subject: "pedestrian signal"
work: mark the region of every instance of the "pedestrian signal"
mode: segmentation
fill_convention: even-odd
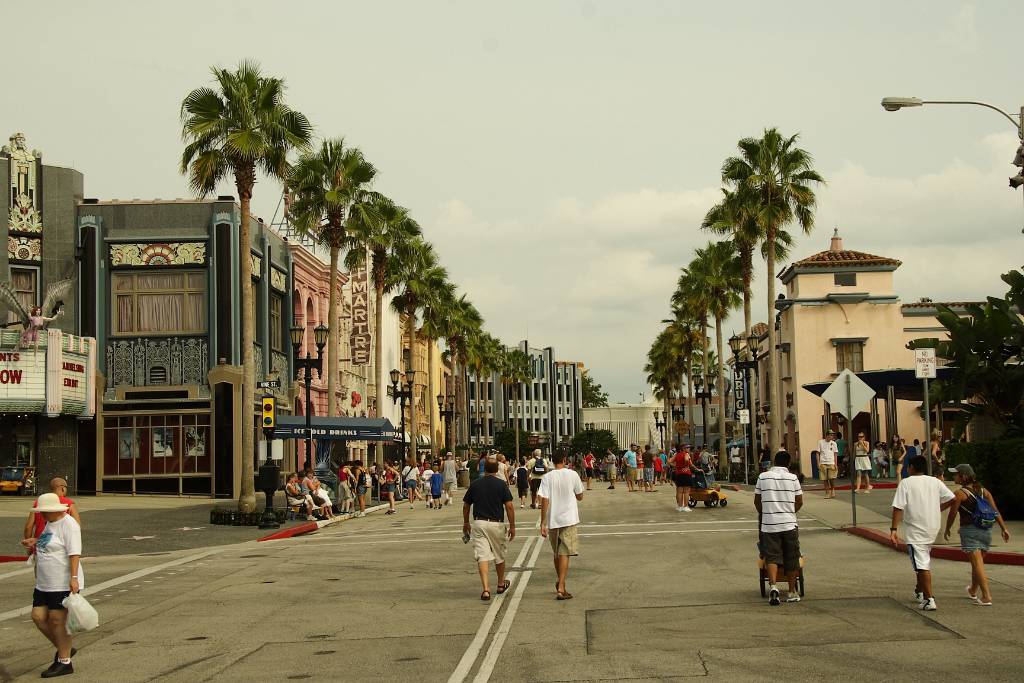
[[[275,398],[270,396],[264,396],[262,399],[262,426],[266,429],[271,429],[275,427],[276,411]]]

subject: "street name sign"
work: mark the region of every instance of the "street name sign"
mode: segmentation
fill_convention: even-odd
[[[874,390],[848,369],[844,369],[836,379],[822,395],[823,399],[828,402],[830,406],[849,420],[854,418],[875,394]]]
[[[263,381],[257,381],[256,385],[258,389],[280,389],[281,385],[280,380],[265,380]]]
[[[739,423],[742,425],[750,424],[750,413],[749,409],[741,409],[737,411]]]
[[[935,349],[929,348],[922,348],[920,349],[915,349],[915,377],[918,379],[936,379],[936,362]]]

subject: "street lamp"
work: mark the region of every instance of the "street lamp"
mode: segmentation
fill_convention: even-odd
[[[659,431],[660,437],[660,446],[662,451],[664,451],[664,433],[667,422],[666,421],[668,416],[664,412],[654,411],[654,415],[656,427]]]
[[[693,379],[695,390],[695,397],[701,400],[702,420],[702,432],[703,436],[702,443],[702,448],[706,448],[708,440],[707,400],[711,397],[710,392],[710,381],[706,389],[708,390],[703,390],[704,384],[704,377],[698,373]],[[712,375],[708,372],[708,379]]]
[[[321,324],[314,329],[314,341],[317,352],[317,358],[312,358],[307,348],[304,359],[300,352],[304,334],[304,327],[295,325],[290,328],[290,340],[293,346],[294,366],[294,377],[297,381],[299,369],[304,370],[306,431],[305,448],[305,461],[303,469],[308,469],[312,467],[312,450],[311,371],[315,369],[318,375],[322,380],[323,372],[322,367],[323,351],[328,339],[329,331],[327,327]]]
[[[452,450],[451,437],[451,422],[455,412],[455,399],[454,395],[450,395],[439,394],[437,397],[437,402],[440,414],[444,421],[445,426],[446,446],[446,450]]]
[[[752,396],[750,377],[750,371],[754,370],[756,376],[757,362],[757,353],[759,342],[757,335],[753,334],[749,335],[746,340],[734,334],[729,340],[729,345],[734,357],[734,366],[736,370],[735,380],[737,384],[742,384],[742,395],[738,385],[735,392],[737,413],[737,420],[739,417],[738,410],[746,409],[748,418],[752,415],[756,417],[755,400]],[[755,427],[756,419],[752,420],[748,419],[749,427],[744,425],[743,430],[747,440],[747,445],[744,449],[744,482],[749,484],[749,466],[751,455],[756,454],[756,431]],[[742,360],[745,340],[750,360]]]
[[[406,439],[405,420],[405,403],[408,398],[411,402],[415,377],[415,373],[411,368],[406,370],[405,379],[405,389],[400,389],[400,381],[402,378],[402,373],[397,369],[392,369],[389,374],[391,382],[392,396],[393,404],[401,402],[400,409],[400,428],[402,437],[403,453],[405,460],[407,464],[412,464],[409,459],[409,446]],[[414,416],[410,415],[410,419],[414,419]]]
[[[1015,115],[1008,113],[1002,109],[986,102],[961,100],[957,101],[929,101],[914,97],[886,97],[881,100],[881,105],[886,111],[893,112],[906,108],[920,107],[926,104],[943,104],[980,106],[995,111],[1010,121],[1017,133],[1021,143],[1012,164],[1021,168],[1021,171],[1009,179],[1009,185],[1012,190],[1024,186],[1024,105],[1020,109],[1020,113]]]

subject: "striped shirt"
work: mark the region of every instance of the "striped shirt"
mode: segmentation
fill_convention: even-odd
[[[765,533],[777,533],[797,528],[796,507],[796,496],[802,496],[802,491],[798,478],[784,467],[775,466],[760,474],[755,485],[755,494],[761,495],[761,531]]]

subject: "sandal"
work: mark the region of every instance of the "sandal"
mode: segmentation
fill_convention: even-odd
[[[491,599],[491,595],[489,591],[483,591],[481,594],[480,599],[483,601],[488,601]]]
[[[564,592],[558,592],[556,599],[559,600],[568,600],[573,598],[573,595],[566,591]]]
[[[510,580],[506,580],[497,586],[496,593],[500,595],[507,591],[511,584]]]

